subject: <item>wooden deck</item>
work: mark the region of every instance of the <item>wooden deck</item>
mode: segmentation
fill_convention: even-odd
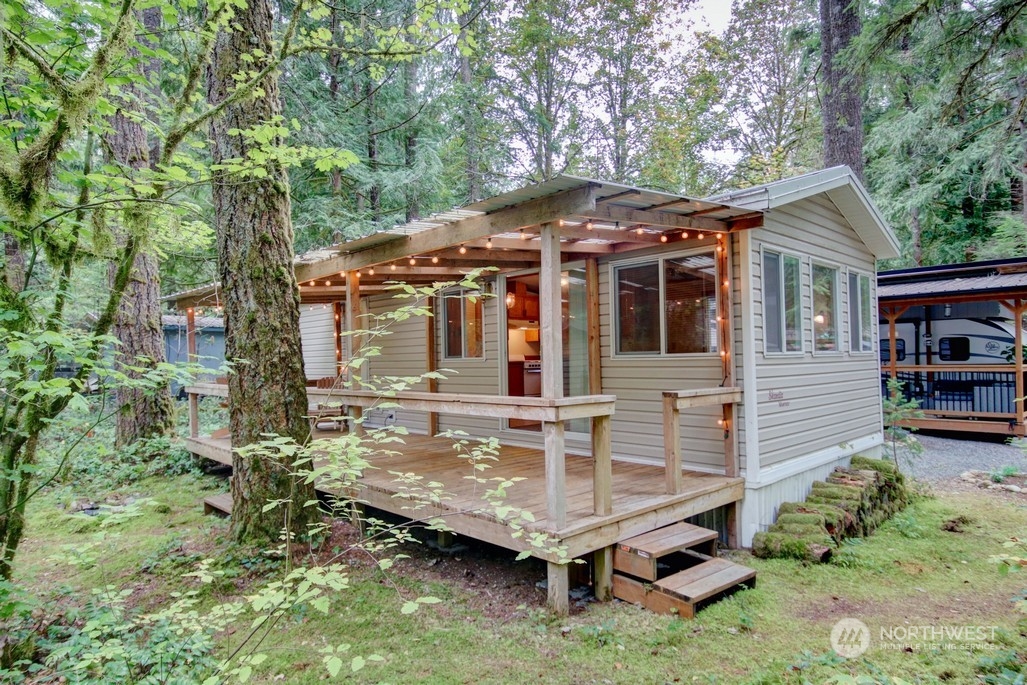
[[[567,524],[557,529],[548,525],[544,452],[539,449],[510,446],[502,446],[498,461],[488,463],[491,468],[479,473],[482,477],[525,478],[509,488],[505,505],[530,511],[536,521],[524,524],[525,537],[512,538],[512,529],[493,514],[483,495],[486,485],[471,481],[472,467],[454,451],[451,440],[418,435],[404,436],[405,445],[386,445],[398,454],[382,454],[370,460],[374,468],[366,471],[359,481],[358,498],[371,507],[413,519],[443,515],[453,532],[517,551],[529,550],[539,558],[557,562],[558,556],[547,550],[532,548],[526,539],[533,532],[545,533],[572,558],[610,547],[622,540],[743,499],[743,479],[687,471],[683,472],[678,494],[666,494],[665,467],[613,461],[612,486],[612,514],[600,516],[594,515],[592,458],[570,455],[566,457]],[[412,473],[442,484],[447,497],[441,504],[413,510],[411,501],[403,495],[402,483],[391,472]],[[230,441],[226,438],[196,437],[186,439],[189,451],[225,464],[231,464]],[[316,437],[329,438],[339,433],[316,431]]]

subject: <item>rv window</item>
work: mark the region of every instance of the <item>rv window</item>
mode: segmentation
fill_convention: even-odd
[[[812,267],[812,274],[814,322],[814,351],[839,351],[838,340],[838,270],[833,267],[814,263]]]
[[[958,337],[944,337],[939,340],[939,358],[943,361],[950,361],[955,362],[968,361],[970,358],[970,340],[968,337],[960,336]]]
[[[717,352],[717,298],[716,261],[712,251],[665,258],[643,263],[616,267],[613,274],[616,287],[616,350],[618,354],[677,354]]]
[[[848,280],[849,284],[849,324],[850,352],[871,352],[873,332],[872,325],[872,308],[869,276],[850,271]]]
[[[464,289],[454,289],[445,291],[443,296],[445,332],[444,339],[444,357],[450,359],[483,358],[483,312],[481,293]]]
[[[890,339],[880,339],[880,361],[883,363],[888,363],[891,361],[890,352]],[[905,360],[906,356],[905,345],[905,340],[901,339],[896,339],[896,361],[900,362]]]
[[[763,255],[765,330],[765,348],[767,352],[802,352],[800,273],[800,259],[795,256],[766,250]]]

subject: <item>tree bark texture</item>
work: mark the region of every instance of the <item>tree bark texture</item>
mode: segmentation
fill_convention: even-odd
[[[845,63],[842,53],[861,32],[859,0],[819,0],[822,52],[823,93],[822,112],[824,132],[824,167],[848,165],[862,183],[864,179],[862,100],[863,84],[855,70]]]
[[[276,434],[304,442],[309,436],[307,401],[299,334],[299,293],[293,270],[293,234],[287,173],[276,161],[265,165],[266,177],[233,175],[223,170],[214,172],[212,187],[220,277],[224,296],[227,358],[237,363],[228,381],[231,442],[238,447],[264,440],[261,434]],[[261,511],[269,499],[287,499],[288,530],[303,535],[317,508],[302,506],[316,497],[313,488],[290,475],[291,467],[266,456],[241,457],[233,454],[232,497],[232,529],[238,540],[259,544],[273,543],[286,523],[282,508]],[[208,100],[213,106],[224,101],[234,90],[233,74],[263,68],[272,52],[272,8],[267,0],[250,0],[234,19],[235,30],[218,35],[208,73]],[[259,86],[261,93],[229,104],[211,124],[212,158],[215,165],[231,159],[246,159],[253,144],[243,136],[228,134],[231,129],[249,130],[282,114],[277,77],[273,72]],[[252,62],[242,61],[245,54],[261,49],[265,55],[255,55]]]
[[[459,75],[461,84],[463,88],[462,109],[462,121],[464,130],[466,162],[465,169],[467,188],[467,203],[477,202],[482,197],[479,152],[479,133],[476,108],[476,99],[472,75],[470,56],[466,54],[461,54]],[[460,41],[465,40],[469,18],[468,14],[462,14],[459,20],[462,27]]]
[[[149,370],[166,361],[160,302],[160,280],[158,260],[152,250],[145,247],[136,255],[129,282],[121,301],[112,331],[120,343],[117,357],[120,369],[131,379],[138,380]],[[159,388],[140,388],[120,387],[114,392],[117,409],[116,444],[120,447],[132,444],[139,439],[165,435],[173,428],[174,408],[169,386],[166,382]],[[151,149],[147,134],[139,119],[149,94],[134,84],[122,89],[122,96],[117,100],[118,110],[108,119],[112,130],[104,137],[108,157],[130,177],[150,166]],[[124,245],[127,230],[144,237],[152,230],[154,217],[150,208],[145,204],[129,203],[123,211],[118,245]],[[141,28],[149,33],[158,30],[160,25],[160,8],[149,8],[139,13]],[[156,66],[151,59],[144,67],[144,75],[154,79]],[[112,287],[116,276],[117,264],[109,265],[109,282]],[[134,48],[129,53],[131,57],[139,54]]]

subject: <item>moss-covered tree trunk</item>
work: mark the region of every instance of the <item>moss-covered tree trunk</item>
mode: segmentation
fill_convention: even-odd
[[[309,434],[306,393],[299,336],[299,297],[293,269],[293,238],[287,173],[275,160],[264,163],[259,174],[233,174],[215,170],[212,186],[220,277],[224,298],[227,358],[238,361],[228,383],[231,440],[238,447],[262,440],[262,434],[272,433],[304,441]],[[289,466],[264,457],[241,458],[233,455],[232,493],[233,497],[232,526],[237,539],[258,544],[275,542],[284,523],[283,511],[288,511],[290,530],[301,534],[317,510],[302,505],[315,497],[312,488],[289,476]],[[213,106],[224,101],[234,88],[234,74],[262,69],[272,53],[272,9],[267,0],[249,0],[232,21],[233,31],[222,31],[216,41],[208,74],[208,100]],[[229,104],[211,124],[212,157],[215,167],[229,160],[248,159],[255,142],[229,131],[245,131],[271,121],[281,114],[277,76],[273,72],[262,82],[259,95]],[[261,511],[271,499],[289,499],[288,507]]]
[[[121,302],[113,329],[114,336],[120,341],[118,356],[122,371],[134,380],[140,378],[146,370],[166,361],[160,302],[160,281],[158,260],[152,250],[145,247],[136,255],[130,280]],[[150,98],[143,88],[133,84],[122,88],[122,96],[117,100],[118,110],[108,119],[112,130],[104,137],[108,157],[131,178],[150,166],[150,145],[147,134],[140,120],[144,115],[143,106]],[[119,387],[116,392],[117,409],[116,440],[118,446],[130,445],[138,439],[165,435],[172,429],[174,409],[169,386],[165,384],[157,388]],[[122,231],[134,231],[141,238],[152,232],[154,220],[151,205],[130,203],[122,214]],[[139,13],[142,27],[150,36],[160,28],[160,8],[147,8]],[[149,68],[144,68],[144,74],[152,79],[157,71],[152,59]],[[117,265],[111,264],[109,268],[109,280],[113,285]],[[138,53],[133,47],[129,54]]]

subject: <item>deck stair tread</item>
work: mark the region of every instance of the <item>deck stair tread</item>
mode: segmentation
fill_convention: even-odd
[[[619,542],[614,549],[614,569],[649,581],[655,581],[658,577],[660,559],[676,553],[692,549],[705,553],[710,556],[715,556],[718,532],[683,522],[679,522]]]
[[[702,608],[743,587],[754,587],[756,574],[754,570],[716,556],[718,532],[683,522],[679,522],[618,542],[614,551],[613,595],[620,599],[640,604],[653,611],[663,613],[674,613],[689,618]]]
[[[655,581],[654,586],[665,593],[674,595],[688,602],[695,603],[753,579],[756,574],[755,570],[720,558],[712,558],[693,567],[679,572],[665,578]]]
[[[226,515],[231,515],[233,501],[231,493],[218,493],[220,494],[211,495],[204,498],[204,513],[209,515],[218,513]]]

